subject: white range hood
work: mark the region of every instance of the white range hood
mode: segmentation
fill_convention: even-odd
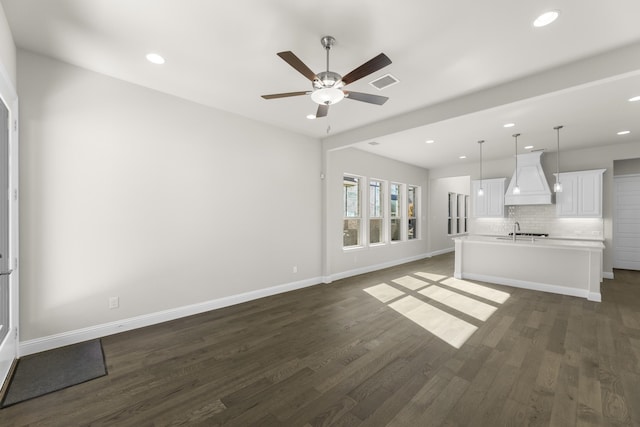
[[[542,151],[538,151],[517,155],[517,169],[514,173],[505,194],[505,205],[537,205],[552,204],[552,194],[541,165],[541,161]],[[513,189],[516,184],[516,173],[517,175],[517,182],[520,189],[520,194],[513,194]]]

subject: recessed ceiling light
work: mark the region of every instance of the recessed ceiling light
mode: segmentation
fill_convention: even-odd
[[[529,146],[525,146],[524,149],[531,149],[535,147],[532,145],[527,145]]]
[[[464,155],[461,156],[459,156],[459,159],[465,159],[468,157]]]
[[[425,143],[427,144],[431,144],[435,142],[434,140],[430,139],[428,140],[426,140]]]
[[[370,145],[375,146],[380,145],[380,143],[376,141],[372,141],[367,143]]]
[[[155,53],[149,53],[146,55],[146,59],[150,62],[154,64],[160,65],[165,63],[165,59],[160,55]]]
[[[508,128],[513,127],[516,125],[513,123],[507,123],[503,125],[504,128]]]
[[[308,114],[306,117],[306,118],[311,120],[316,119],[316,115],[314,114]]]
[[[548,25],[555,21],[558,17],[560,12],[556,10],[552,10],[544,13],[537,17],[533,23],[534,27],[543,27]]]
[[[625,131],[621,131],[617,132],[617,135],[626,135],[632,133],[628,130],[623,130]]]
[[[629,102],[635,102],[640,101],[640,96],[635,96],[631,98],[630,97]]]

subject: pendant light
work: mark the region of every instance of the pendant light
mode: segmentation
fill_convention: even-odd
[[[521,134],[517,133],[516,134],[512,134],[515,140],[515,160],[516,158],[515,165],[515,185],[513,189],[513,194],[517,195],[520,194],[520,189],[518,185],[518,168],[517,147],[517,139],[519,135]]]
[[[560,153],[559,142],[560,136],[559,138],[560,131],[563,127],[564,126],[560,125],[553,128],[557,133],[557,162],[556,181],[554,185],[554,192],[559,193],[557,192],[562,192],[562,185],[560,181],[559,162],[559,157]]]
[[[478,141],[478,142],[480,149],[480,186],[478,190],[478,196],[484,196],[483,183],[482,177],[483,179],[482,168],[482,144],[486,141],[482,140]]]

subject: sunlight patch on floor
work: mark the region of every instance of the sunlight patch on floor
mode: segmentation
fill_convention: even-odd
[[[419,276],[431,281],[438,282],[446,278],[447,276],[436,274],[424,272],[416,272],[415,275]]]
[[[425,280],[407,275],[391,281],[395,284],[401,286],[406,290],[397,288],[389,284],[383,283],[363,289],[364,291],[455,348],[460,348],[466,341],[478,328],[453,314],[438,308],[419,297],[423,296],[448,307],[458,313],[462,313],[484,322],[499,308],[455,291],[457,290],[500,304],[504,303],[511,295],[508,293],[477,284],[442,275],[423,272],[418,272],[414,274],[421,277]],[[438,285],[446,285],[449,289]]]
[[[397,301],[389,304],[389,306],[415,323],[449,344],[456,348],[460,348],[466,341],[477,329],[477,327],[467,322],[428,304],[412,296],[407,296]]]
[[[391,281],[395,283],[411,290],[417,290],[426,286],[430,284],[424,281],[414,277],[410,276],[405,276]]]
[[[363,290],[376,298],[380,301],[385,303],[397,298],[405,294],[405,293],[389,285],[383,283],[383,284],[376,285]]]
[[[478,301],[474,299],[434,285],[419,291],[419,293],[431,299],[439,302],[458,311],[483,321],[487,320],[497,309],[497,308],[488,304]]]
[[[441,283],[453,288],[469,293],[500,304],[504,303],[510,296],[509,293],[497,290],[463,280],[452,278],[448,278],[442,281]]]

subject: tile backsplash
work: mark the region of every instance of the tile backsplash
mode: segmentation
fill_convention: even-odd
[[[556,218],[556,205],[523,205],[521,206],[508,206],[506,218],[470,218],[469,223],[469,234],[507,235],[512,232],[514,222],[519,221],[521,232],[542,233],[548,233],[550,237],[602,240],[604,228],[603,218]]]

